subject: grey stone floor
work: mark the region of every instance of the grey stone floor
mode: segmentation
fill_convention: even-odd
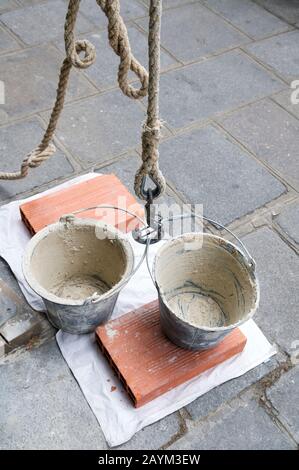
[[[297,449],[299,441],[299,414],[298,401],[299,379],[298,354],[299,342],[299,278],[298,274],[299,228],[299,106],[291,103],[291,82],[299,78],[299,0],[164,0],[162,35],[161,117],[165,122],[161,147],[161,166],[167,179],[167,201],[203,203],[205,214],[227,225],[242,237],[256,259],[261,286],[261,304],[255,319],[269,339],[277,345],[279,353],[267,363],[238,378],[215,389],[178,412],[138,433],[124,448],[149,449]],[[8,267],[0,261],[0,355],[4,355],[0,367],[0,448],[46,448],[103,449],[107,448],[102,432],[57,347],[53,330],[42,316],[31,310],[25,302]],[[140,127],[145,115],[145,102],[133,102],[123,96],[116,85],[117,59],[107,44],[106,19],[93,0],[82,0],[76,33],[94,42],[98,53],[96,65],[82,72],[73,71],[64,112],[58,126],[55,140],[58,150],[53,158],[20,182],[0,182],[0,204],[33,194],[86,171],[114,172],[131,188],[140,155]],[[1,170],[17,169],[24,155],[39,143],[54,99],[59,65],[63,57],[63,25],[67,2],[63,0],[0,0],[0,80],[5,82],[6,104],[0,106],[0,142]],[[147,0],[120,0],[135,55],[146,65]]]

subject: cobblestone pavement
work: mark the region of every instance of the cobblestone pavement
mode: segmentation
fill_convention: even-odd
[[[164,0],[162,40],[161,116],[165,123],[161,148],[161,165],[168,182],[167,201],[203,203],[206,215],[226,224],[243,238],[256,259],[261,286],[261,304],[255,319],[269,339],[277,345],[279,353],[267,363],[199,398],[185,408],[138,433],[124,448],[153,449],[161,448],[182,449],[296,449],[299,443],[298,414],[299,367],[296,362],[299,345],[298,285],[299,215],[299,105],[291,103],[291,82],[299,78],[299,0]],[[0,367],[1,412],[0,416],[1,448],[107,448],[101,430],[60,354],[51,329],[45,319],[27,306],[8,267],[0,261],[0,290],[5,293],[0,299],[0,350],[2,354],[15,350],[3,358]],[[117,59],[107,44],[106,19],[93,0],[82,0],[77,29],[78,36],[90,39],[97,47],[97,64],[85,71],[73,71],[65,108],[56,135],[57,155],[20,182],[0,182],[0,204],[21,197],[25,197],[92,169],[106,173],[114,171],[126,184],[131,184],[140,156],[140,127],[145,115],[145,103],[129,101],[116,86]],[[59,65],[63,56],[63,25],[67,2],[63,0],[0,0],[0,78],[5,84],[6,104],[0,106],[0,137],[1,169],[17,169],[24,155],[39,142],[54,99]],[[135,55],[146,64],[147,0],[120,0]],[[15,348],[27,344],[25,351]]]

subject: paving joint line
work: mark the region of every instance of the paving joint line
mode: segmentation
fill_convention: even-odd
[[[224,16],[218,11],[213,9],[214,8],[206,4],[200,0],[199,3],[202,7],[211,12],[221,19],[235,30],[240,33],[244,36],[248,38],[251,42],[253,42],[256,40],[244,31],[234,24],[228,19]]]
[[[165,450],[170,446],[181,438],[188,433],[188,428],[186,424],[185,420],[180,411],[182,410],[178,410],[176,413],[176,414],[179,418],[179,428],[178,432],[169,439],[168,442],[159,448],[161,450]]]
[[[299,120],[299,115],[297,115],[294,113],[288,108],[284,107],[284,105],[275,100],[275,96],[280,94],[282,92],[278,92],[278,93],[271,95],[269,95],[268,99],[273,103],[289,114],[289,115],[297,120]],[[299,108],[299,104],[292,104],[290,100],[290,104],[291,104],[294,106],[298,106],[298,110]],[[290,88],[290,93],[292,92]]]
[[[258,1],[254,0],[251,0],[266,11],[279,19],[283,21],[291,26],[295,26],[297,24],[295,23],[291,24],[288,20],[277,14],[272,11],[264,5],[260,4]]]
[[[221,18],[240,32],[251,40],[251,43],[255,43],[258,42],[277,36],[277,35],[286,33],[296,29],[295,27],[284,20],[282,20],[286,25],[286,30],[270,34],[265,36],[261,38],[255,38],[251,36],[240,28],[235,25],[232,23],[224,16],[219,12],[218,12],[211,7],[203,3],[200,3]]]
[[[12,38],[16,40],[19,45],[20,45],[22,49],[21,50],[25,49],[27,45],[26,44],[20,37],[9,28],[5,25],[5,23],[1,20],[2,12],[0,15],[0,24],[3,29],[8,33],[9,33]],[[11,9],[10,11],[12,11]]]
[[[253,158],[266,169],[272,174],[272,176],[279,180],[286,188],[286,192],[291,189],[297,193],[298,193],[298,189],[291,183],[282,175],[281,175],[279,171],[270,166],[265,160],[261,159],[250,150],[246,145],[241,142],[229,131],[220,123],[214,120],[213,124],[215,128],[217,128],[223,132],[231,142],[237,145],[249,156]]]
[[[56,133],[55,133],[52,140],[57,147],[57,150],[60,150],[64,155],[67,159],[73,168],[74,172],[77,170],[83,169],[83,167],[81,163],[81,160],[69,150],[67,146],[60,140]],[[46,128],[48,123],[43,117],[42,115],[38,114],[35,116],[40,120],[42,129],[45,131]]]
[[[290,370],[295,368],[291,362],[289,357],[285,362],[280,364],[280,366],[271,372],[261,379],[260,384],[261,387],[260,392],[259,403],[280,430],[288,435],[298,448],[298,443],[292,435],[290,431],[284,425],[279,418],[279,413],[273,405],[271,401],[267,396],[267,390],[276,383],[277,383],[282,376]]]
[[[265,70],[275,78],[282,82],[289,87],[290,87],[290,83],[287,78],[282,75],[281,75],[273,68],[265,63],[256,56],[249,51],[248,51],[241,46],[239,49],[254,63],[258,64],[259,66]]]

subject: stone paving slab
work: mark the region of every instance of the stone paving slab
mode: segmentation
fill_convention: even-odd
[[[3,354],[8,353],[20,347],[28,345],[28,342],[34,338],[48,337],[52,335],[51,328],[44,315],[34,311],[27,303],[23,296],[16,280],[10,269],[4,260],[0,257],[0,290],[1,294],[0,301],[0,350],[3,345]]]
[[[167,445],[180,431],[181,425],[180,418],[177,412],[170,415],[138,432],[132,439],[125,444],[114,449],[117,450],[155,450]]]
[[[297,89],[291,89],[285,90],[272,96],[271,99],[273,100],[290,113],[298,119],[299,119],[299,103],[294,105],[291,101],[291,96],[294,91],[295,93],[294,97],[297,99],[299,98],[299,94],[297,93],[298,87],[295,88]]]
[[[221,406],[238,396],[242,391],[257,382],[266,375],[278,367],[281,361],[284,359],[282,355],[276,355],[266,362],[253,369],[242,376],[229,381],[215,388],[197,399],[185,407],[193,420],[201,419],[214,412]]]
[[[296,447],[292,440],[276,426],[264,409],[260,407],[254,399],[239,400],[232,405],[225,407],[223,411],[212,417],[207,421],[200,422],[197,426],[190,430],[186,437],[179,440],[168,448],[172,450],[268,450],[273,449],[278,450],[295,449]]]
[[[186,4],[194,2],[194,0],[168,0],[163,0],[163,10],[170,8],[181,6]],[[142,0],[144,4],[149,5],[150,1],[151,0]],[[195,0],[195,1],[199,1],[197,0]]]
[[[13,361],[8,360],[0,365],[1,412],[0,417],[1,439],[0,448],[5,449],[103,449],[107,448],[101,429],[83,396],[77,384],[61,354],[55,340],[51,340],[50,342],[23,354]]]
[[[161,116],[172,128],[179,128],[190,125],[197,121],[204,120],[284,89],[285,85],[262,68],[242,52],[235,51],[225,53],[217,57],[173,71],[161,76],[161,86],[160,99]]]
[[[0,359],[5,355],[5,351],[6,343],[2,337],[0,337]]]
[[[97,30],[106,28],[108,23],[106,16],[102,11],[100,7],[97,5],[96,0],[85,0],[81,2],[80,8],[80,12],[91,22],[95,25]],[[135,18],[141,17],[145,16],[147,12],[146,7],[136,0],[121,0],[120,4],[121,10],[121,15],[126,23],[127,22]]]
[[[101,91],[110,88],[118,86],[117,80],[119,61],[119,57],[117,56],[109,45],[106,31],[102,31],[85,35],[83,37],[93,43],[96,48],[97,54],[96,62],[84,72]],[[148,55],[147,36],[135,27],[129,26],[128,31],[130,41],[133,54],[142,65],[147,68],[148,60]],[[161,49],[161,71],[164,71],[177,65],[179,63],[166,52]],[[57,44],[60,50],[64,53],[64,41]],[[130,72],[130,79],[136,81],[136,75]],[[135,86],[139,86],[138,78]]]
[[[274,408],[276,415],[277,413],[278,418],[298,443],[299,443],[299,410],[298,406],[299,398],[299,367],[295,367],[282,375],[280,379],[266,391],[266,397]]]
[[[291,32],[283,33],[273,37],[246,46],[246,50],[248,51],[260,61],[270,67],[283,78],[290,81],[299,77],[299,63],[298,59],[299,51],[299,31],[296,30]]]
[[[161,44],[178,59],[185,63],[191,62],[199,59],[211,54],[218,53],[222,51],[248,42],[249,39],[229,25],[222,19],[206,8],[198,3],[194,3],[189,5],[185,5],[179,8],[166,10],[163,15],[162,20],[163,26],[161,30]],[[136,22],[146,30],[148,29],[148,21],[145,17],[145,19]]]
[[[31,118],[33,119],[6,126],[0,128],[0,152],[2,156],[1,163],[1,170],[6,171],[14,171],[19,170],[23,158],[34,148],[38,145],[43,134],[43,130],[41,124],[36,118]],[[23,192],[35,189],[41,185],[57,179],[58,178],[65,177],[73,173],[73,168],[64,154],[58,148],[55,154],[38,168],[30,169],[27,178],[17,181],[0,181],[0,201],[4,201],[13,197]]]
[[[261,160],[265,162],[273,169],[285,178],[289,182],[299,189],[299,171],[298,158],[299,136],[299,121],[279,106],[268,100],[264,100],[250,105],[234,112],[229,116],[219,119],[224,128]]]
[[[141,124],[145,117],[144,111],[139,103],[134,101],[123,95],[123,93],[118,89],[114,91],[82,100],[69,106],[66,106],[59,122],[56,134],[64,145],[68,148],[71,153],[82,161],[84,165],[89,166],[94,163],[100,164],[139,145],[141,137]]]
[[[298,0],[256,0],[256,2],[279,17],[282,18],[292,24],[299,22],[299,4]]]
[[[17,3],[13,0],[1,0],[0,8],[0,12],[2,12],[16,7],[17,5]]]
[[[58,80],[58,75],[62,61],[63,56],[53,47],[48,47],[45,46],[41,47],[26,49],[16,53],[0,56],[0,60],[1,80],[5,83],[6,103],[0,108],[0,123],[5,122],[9,119],[18,118],[52,107],[56,96],[56,91]],[[76,71],[71,74],[67,96],[67,100],[89,95],[97,91],[83,76]]]
[[[19,4],[24,6],[33,5],[39,4],[45,2],[45,0],[17,0]],[[63,0],[66,1],[68,0]]]
[[[160,165],[166,177],[183,196],[186,200],[195,204],[203,204],[204,214],[209,217],[223,224],[227,224],[240,217],[249,213],[285,192],[285,187],[251,157],[230,141],[221,133],[212,126],[208,126],[170,139],[162,143],[160,151],[161,157]]]
[[[103,449],[107,448],[101,429],[62,356],[55,340],[53,340],[39,348],[25,353],[14,362],[7,361],[0,363],[0,378],[1,404],[5,411],[0,418],[0,426],[5,424],[5,431],[1,437],[0,448],[35,449]],[[181,418],[175,413],[137,433],[129,442],[117,448],[119,449],[156,449],[168,443],[181,429]]]
[[[255,320],[270,341],[274,341],[280,345],[286,352],[291,353],[292,349],[292,343],[299,339],[299,322],[298,311],[299,293],[298,289],[299,281],[299,260],[296,254],[276,233],[265,227],[244,237],[243,240],[257,264],[257,272],[260,284],[261,298],[259,308],[255,316]]]
[[[0,329],[0,335],[4,338],[7,343],[5,347],[6,354],[16,349],[27,345],[32,338],[37,337],[42,333],[42,326],[43,326],[38,314],[29,310],[28,305],[25,312],[23,311],[6,321],[6,322]],[[23,300],[23,308],[25,303]]]
[[[255,39],[260,39],[273,34],[286,31],[289,29],[289,25],[250,0],[203,0],[204,4],[219,13],[246,34]]]
[[[49,2],[21,8],[2,14],[1,19],[6,26],[12,31],[27,45],[36,45],[54,40],[63,37],[65,16],[67,11],[66,4],[61,0],[51,0]],[[81,32],[92,31],[93,25],[79,13],[78,16],[76,26],[77,31]]]
[[[281,213],[275,220],[281,229],[291,240],[293,242],[299,246],[299,203],[298,201],[290,205],[283,208]]]
[[[16,41],[2,28],[0,26],[0,53],[10,52],[16,50],[20,48],[20,47]]]
[[[0,290],[1,294],[0,301],[0,329],[5,323],[5,322],[19,313],[21,313],[23,309],[28,310],[28,306],[23,300],[19,287],[15,278],[9,267],[5,261],[0,257]]]

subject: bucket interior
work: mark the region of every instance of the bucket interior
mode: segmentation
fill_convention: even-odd
[[[205,234],[188,234],[173,240],[162,247],[157,255],[155,265],[155,276],[162,300],[177,317],[197,327],[205,327],[210,328],[227,327],[246,319],[255,307],[257,299],[257,289],[255,281],[241,253],[223,239]]]
[[[59,230],[51,231],[37,243],[31,255],[29,268],[32,277],[45,291],[62,299],[68,299],[72,301],[84,300],[95,293],[100,295],[106,293],[121,280],[128,268],[127,254],[121,240],[99,237],[99,228],[91,225],[73,225],[66,227],[62,223]]]

